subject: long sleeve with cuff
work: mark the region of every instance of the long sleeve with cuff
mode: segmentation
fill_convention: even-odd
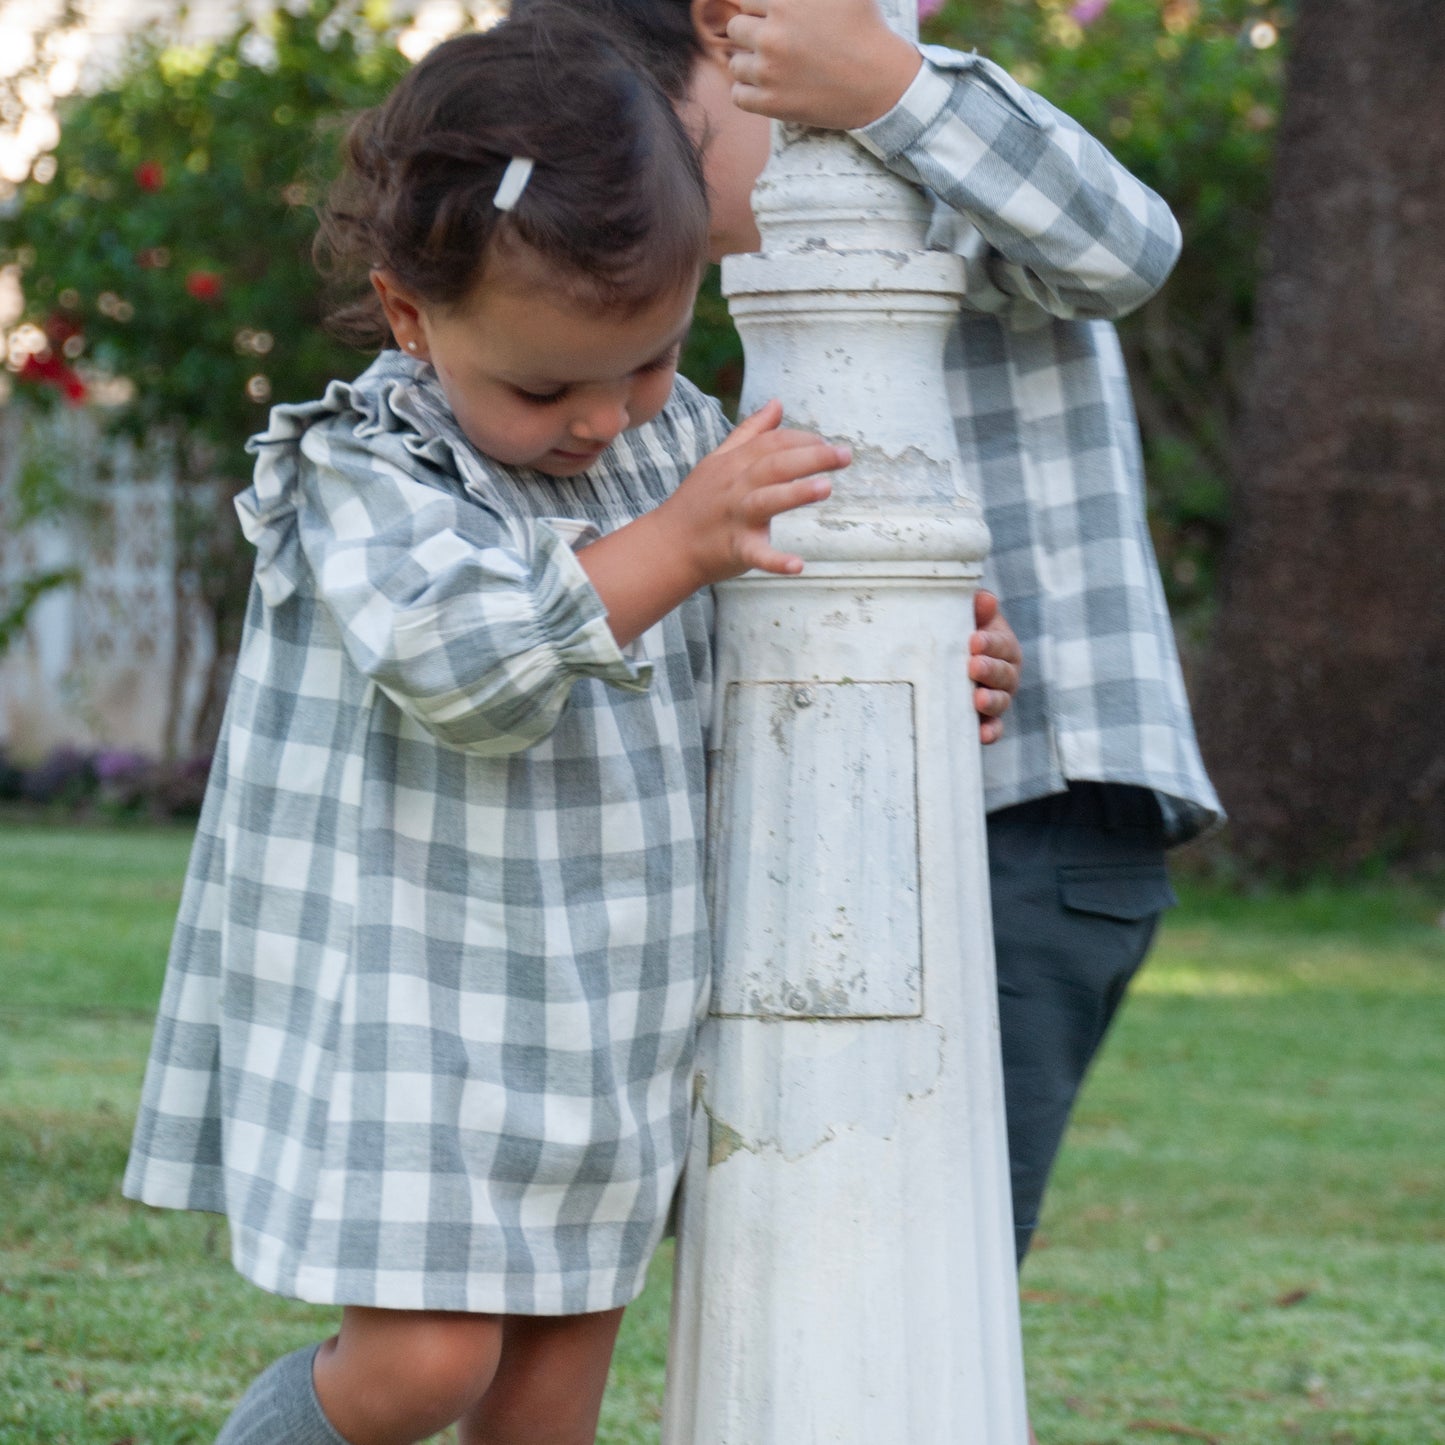
[[[937,203],[929,244],[960,253],[968,264],[967,308],[1003,314],[1023,304],[1062,319],[1117,319],[1147,301],[1165,282],[1180,252],[1180,231],[1166,203],[1122,166],[1077,123],[981,56],[925,45],[920,73],[892,111],[852,135],[897,173],[930,191]]]
[[[604,608],[568,542],[545,520],[519,517],[512,523],[486,505],[402,471],[350,432],[319,426],[302,437],[298,514],[299,543],[315,580],[317,598],[337,622],[347,655],[358,671],[442,742],[483,753],[507,753],[531,746],[550,734],[578,677],[588,676],[631,691],[646,690],[651,669],[629,661],[613,639]]]
[[[1177,258],[1180,232],[1164,201],[1135,178],[1076,123],[983,57],[928,46],[918,75],[892,111],[852,135],[902,177],[924,188],[935,202],[928,244],[963,256],[967,291],[945,353],[948,393],[960,452],[993,538],[984,580],[999,596],[1023,648],[1026,667],[1001,740],[983,752],[985,791],[990,812],[1061,792],[1072,782],[1118,783],[1151,789],[1158,797],[1170,841],[1182,841],[1216,824],[1222,812],[1199,753],[1146,513],[1140,439],[1114,319],[1143,303],[1162,285]]]

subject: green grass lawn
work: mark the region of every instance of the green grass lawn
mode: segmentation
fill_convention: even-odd
[[[1224,1445],[1422,1445],[1445,1441],[1445,944],[1439,895],[1385,885],[1249,898],[1193,887],[1171,920],[1080,1106],[1022,1285],[1031,1400],[1043,1445],[1121,1445],[1214,1440]],[[335,1313],[266,1296],[232,1274],[220,1221],[148,1210],[122,1201],[117,1190],[189,839],[179,832],[0,827],[0,1445],[209,1445],[231,1401],[269,1358],[329,1331]],[[626,1323],[600,1437],[605,1445],[656,1440],[666,1331],[668,1258]]]

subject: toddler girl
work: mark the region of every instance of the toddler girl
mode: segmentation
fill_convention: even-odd
[[[847,452],[779,426],[773,405],[728,434],[719,408],[674,374],[707,241],[706,198],[695,152],[663,96],[580,22],[515,20],[435,49],[349,137],[347,173],[324,216],[321,250],[331,269],[370,278],[372,300],[342,313],[352,335],[388,346],[355,383],[333,383],[319,403],[276,408],[238,511],[258,555],[245,635],[180,913],[125,1191],[151,1204],[226,1213],[236,1268],[265,1290],[345,1307],[337,1337],[279,1360],[254,1383],[221,1434],[223,1445],[404,1445],[459,1421],[463,1445],[588,1445],[622,1308],[641,1288],[683,1161],[694,1037],[707,992],[709,941],[702,886],[704,731],[710,683],[709,584],[753,567],[793,573],[803,564],[770,548],[770,518],[823,496]]]

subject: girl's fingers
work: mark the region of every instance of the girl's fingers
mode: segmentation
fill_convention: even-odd
[[[750,521],[755,525],[765,524],[782,513],[824,500],[831,494],[831,483],[825,476],[810,475],[805,477],[760,488],[749,497],[747,511]]]
[[[781,421],[783,413],[781,403],[774,399],[739,423],[715,451],[716,454],[733,450],[769,432],[776,431]]]
[[[749,470],[749,481],[753,487],[762,488],[792,481],[815,473],[840,470],[851,462],[852,453],[850,448],[819,441],[804,434],[793,434],[799,438],[795,443],[775,448],[754,462]]]
[[[782,552],[765,543],[759,543],[753,546],[744,547],[739,554],[748,569],[759,570],[782,575],[795,575],[803,571],[805,561],[799,556]]]

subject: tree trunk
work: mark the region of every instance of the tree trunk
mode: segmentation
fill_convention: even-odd
[[[1439,0],[1301,0],[1279,148],[1273,215],[1256,331],[1255,372],[1238,443],[1234,527],[1218,621],[1200,700],[1202,738],[1241,852],[1292,873],[1352,866],[1371,857],[1418,859],[1445,850],[1445,5]]]

